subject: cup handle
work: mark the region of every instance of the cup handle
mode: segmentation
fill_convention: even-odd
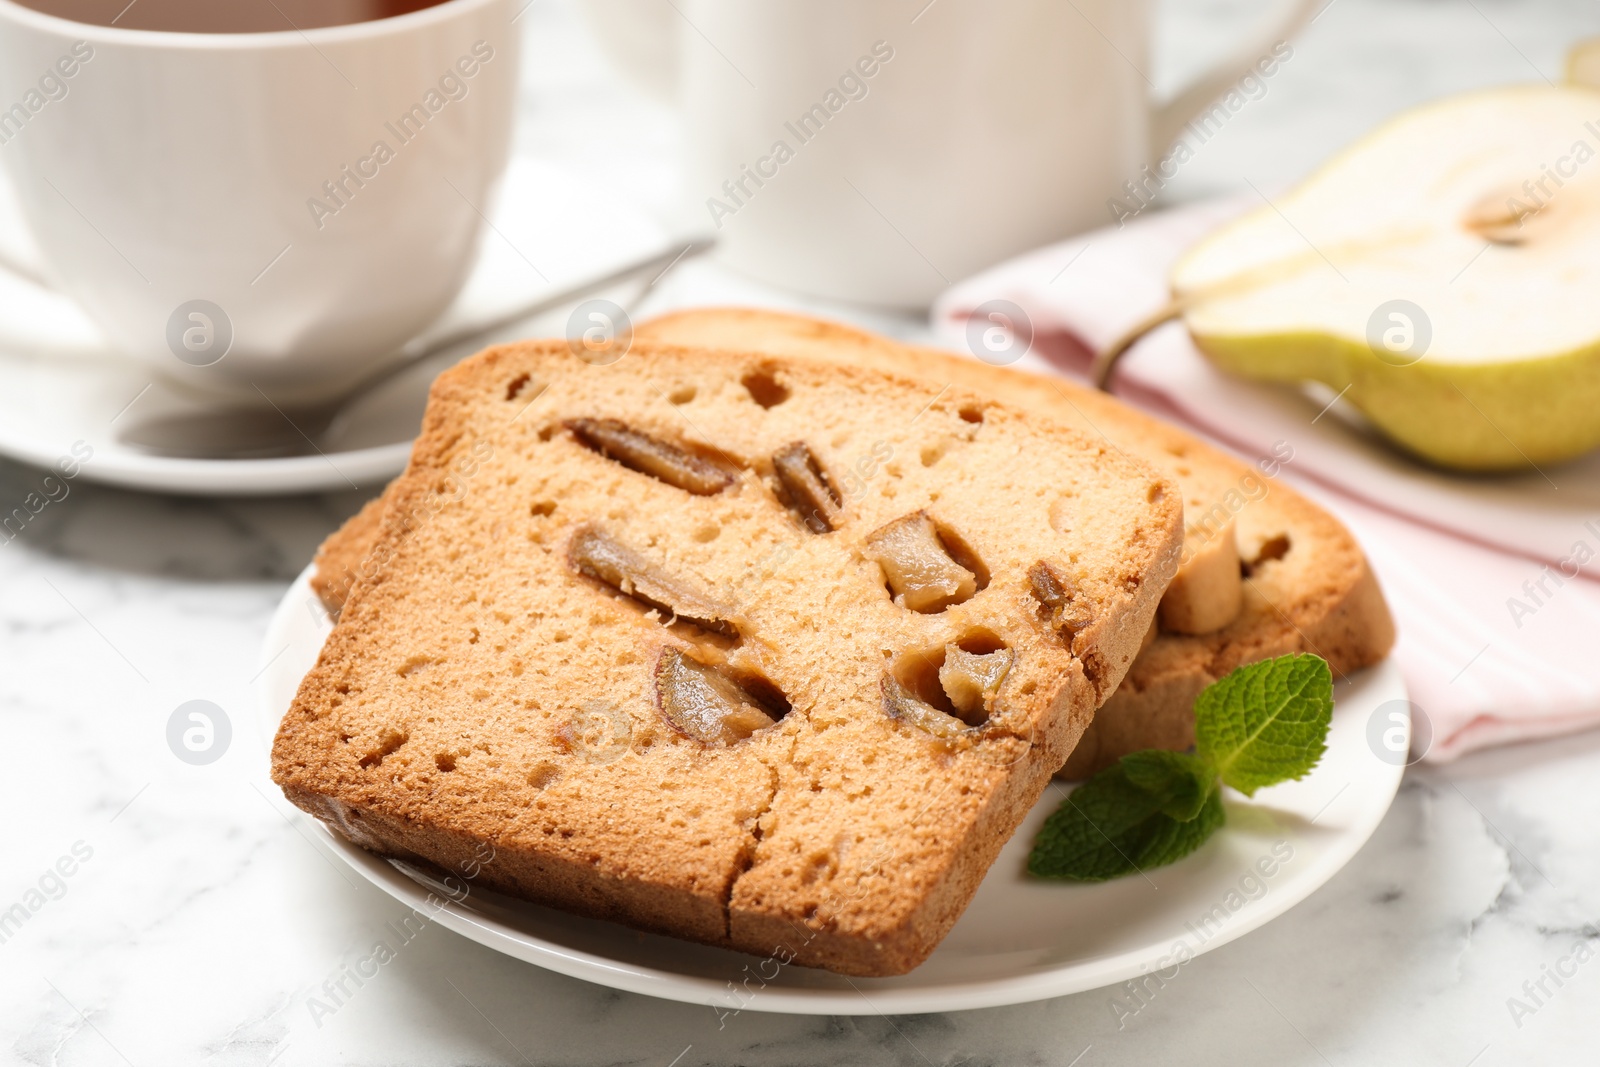
[[[1250,42],[1247,46],[1199,77],[1168,101],[1155,107],[1151,117],[1151,161],[1159,161],[1175,142],[1184,126],[1253,69],[1255,63],[1276,44],[1290,38],[1311,21],[1328,0],[1297,0],[1293,8],[1282,21]]]

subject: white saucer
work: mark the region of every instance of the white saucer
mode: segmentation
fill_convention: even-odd
[[[1368,725],[1378,708],[1407,696],[1397,664],[1388,661],[1339,683],[1327,754],[1308,778],[1260,791],[1253,802],[1231,796],[1226,829],[1179,864],[1099,885],[1045,883],[1024,877],[1024,862],[1038,824],[1061,802],[1062,788],[1052,786],[1002,853],[964,915],[930,959],[908,976],[860,980],[642,933],[475,889],[462,901],[434,910],[443,888],[416,869],[362,850],[303,814],[322,846],[400,902],[474,941],[547,969],[609,987],[731,1011],[858,1015],[937,1012],[1028,1002],[1101,987],[1156,970],[1175,975],[1181,955],[1196,956],[1262,926],[1323,886],[1361,848],[1388,810],[1404,768],[1378,759],[1368,744]],[[309,567],[287,592],[270,625],[263,651],[261,729],[269,741],[332,625],[308,585]]]
[[[490,340],[564,331],[560,314],[513,325],[494,337],[440,352],[371,393],[345,413],[325,446],[326,454],[273,459],[199,460],[154,456],[121,445],[115,435],[124,421],[195,409],[197,402],[151,376],[142,366],[107,355],[93,324],[64,297],[0,270],[0,455],[45,468],[86,445],[93,451],[77,477],[137,489],[206,495],[263,495],[378,486],[403,468],[419,424],[428,386],[437,373]],[[486,230],[475,269],[460,297],[428,333],[439,336],[465,325],[486,321],[543,293],[557,291],[667,247],[666,235],[657,223],[546,165],[522,158],[509,169],[492,228]],[[7,190],[0,188],[0,226],[17,221]]]

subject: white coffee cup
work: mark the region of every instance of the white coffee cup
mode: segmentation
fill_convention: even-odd
[[[399,17],[308,30],[244,34],[158,32],[79,24],[0,0],[0,162],[15,188],[48,279],[87,310],[114,349],[184,382],[221,395],[287,403],[323,400],[372,371],[443,311],[467,279],[482,225],[509,157],[520,50],[516,0],[452,0]]]
[[[950,283],[1014,254],[1114,221],[1107,201],[1131,199],[1124,182],[1153,193],[1145,165],[1158,173],[1183,126],[1242,79],[1282,60],[1281,44],[1324,0],[1296,0],[1289,18],[1163,104],[1153,100],[1147,57],[1151,26],[1146,0],[681,0],[637,0],[624,20],[617,0],[586,0],[601,37],[647,84],[661,81],[675,47],[688,136],[686,188],[702,220],[717,228],[724,261],[758,278],[825,297],[921,308]],[[675,42],[650,57],[649,38]]]

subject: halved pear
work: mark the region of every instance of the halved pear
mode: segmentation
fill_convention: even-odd
[[[1392,440],[1434,463],[1469,470],[1504,470],[1570,459],[1600,445],[1600,92],[1586,87],[1513,87],[1455,96],[1402,114],[1332,160],[1300,187],[1205,239],[1176,264],[1171,283],[1195,343],[1219,367],[1247,377],[1286,382],[1319,381],[1339,391]]]

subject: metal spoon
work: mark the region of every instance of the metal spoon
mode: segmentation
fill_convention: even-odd
[[[321,453],[319,442],[342,411],[431,355],[459,344],[483,337],[513,323],[559,307],[648,272],[658,271],[640,293],[640,297],[683,261],[705,253],[715,246],[715,238],[695,237],[675,244],[664,251],[627,264],[608,274],[555,293],[534,299],[487,322],[464,327],[434,340],[424,348],[366,378],[337,399],[320,405],[281,408],[262,393],[270,408],[226,408],[165,415],[131,423],[118,433],[118,441],[129,448],[162,457],[236,460],[285,457]]]

